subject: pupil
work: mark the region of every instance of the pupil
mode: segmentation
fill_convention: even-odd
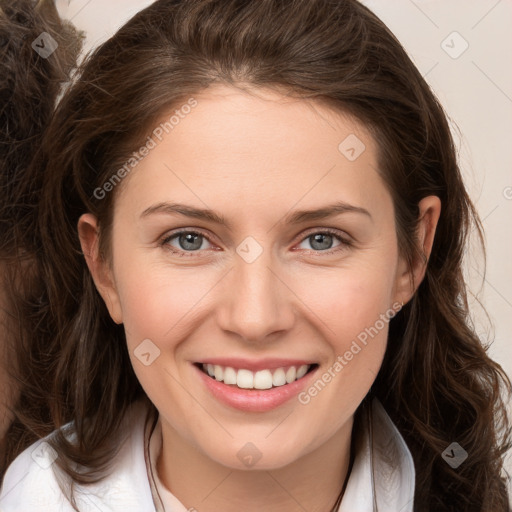
[[[200,249],[201,245],[201,235],[196,233],[186,233],[188,234],[181,235],[179,239],[181,247],[186,250],[196,250]]]
[[[332,242],[332,235],[318,233],[320,234],[317,234],[313,235],[311,245],[314,249],[323,250],[325,250],[331,248]]]

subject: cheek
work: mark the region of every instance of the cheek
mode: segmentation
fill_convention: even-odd
[[[342,267],[321,272],[312,269],[310,276],[302,273],[300,277],[294,278],[294,290],[308,308],[316,313],[318,317],[317,325],[320,320],[327,337],[341,350],[348,339],[355,338],[360,332],[374,324],[393,304],[396,267],[396,261],[391,258],[372,258],[372,260],[355,265],[347,265]]]
[[[144,339],[151,339],[160,346],[165,342],[166,349],[173,340],[180,339],[180,334],[185,327],[193,319],[194,315],[199,309],[200,302],[214,286],[215,281],[213,273],[200,272],[192,268],[176,270],[163,265],[157,265],[142,258],[134,258],[118,265],[116,269],[116,281],[129,348],[133,348]]]
[[[392,298],[393,280],[381,265],[373,272],[352,270],[344,274],[337,271],[337,279],[323,280],[317,281],[315,287],[310,289],[310,299],[315,301],[312,309],[319,312],[320,319],[316,323],[329,347],[329,357],[311,385],[299,397],[299,402],[307,410],[316,412],[310,415],[308,421],[312,430],[325,431],[324,419],[330,418],[328,433],[334,432],[353,414],[370,389],[379,371],[386,350],[389,322],[396,314],[392,309]],[[333,411],[341,411],[333,419]]]
[[[392,310],[396,267],[396,258],[391,250],[388,257],[374,255],[366,260],[360,259],[357,265],[348,265],[322,273],[316,272],[314,277],[303,279],[297,293],[317,316],[315,323],[329,347],[329,359],[325,365],[329,374],[320,374],[317,388],[322,389],[324,383],[331,389],[325,395],[331,397],[327,401],[320,400],[317,405],[335,402],[343,407],[347,405],[347,401],[357,404],[366,394],[380,369],[386,348],[389,323],[396,313]]]

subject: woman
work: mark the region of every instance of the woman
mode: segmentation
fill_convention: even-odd
[[[52,419],[60,429],[21,453],[7,471],[0,499],[3,510],[314,510],[324,511],[386,510],[507,510],[507,491],[501,475],[503,453],[508,448],[508,423],[499,390],[510,384],[498,365],[489,359],[469,323],[460,262],[471,225],[480,226],[461,179],[446,118],[434,96],[398,42],[372,13],[355,1],[160,1],[137,15],[85,63],[79,78],[62,99],[30,171],[45,176],[37,213],[39,258],[46,285],[40,336],[53,362],[46,386],[54,395]]]

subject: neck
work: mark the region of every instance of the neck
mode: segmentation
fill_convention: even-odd
[[[341,492],[349,472],[351,451],[352,418],[329,439],[318,448],[284,467],[268,470],[241,470],[229,468],[214,461],[198,450],[184,439],[168,424],[160,418],[162,422],[162,449],[157,461],[157,472],[164,486],[189,510],[196,510],[202,512],[238,512],[242,509],[246,512],[302,512],[306,510],[312,512],[331,512]]]

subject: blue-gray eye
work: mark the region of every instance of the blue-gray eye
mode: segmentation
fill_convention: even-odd
[[[170,245],[174,248],[183,250],[184,251],[197,251],[201,249],[205,240],[206,242],[204,235],[194,232],[180,232],[168,237],[164,242]],[[178,247],[171,243],[175,238],[178,242]]]
[[[317,251],[328,250],[333,248],[333,244],[334,240],[338,238],[337,236],[327,233],[320,232],[309,236],[304,239],[302,243],[309,241],[310,245],[313,250]]]

